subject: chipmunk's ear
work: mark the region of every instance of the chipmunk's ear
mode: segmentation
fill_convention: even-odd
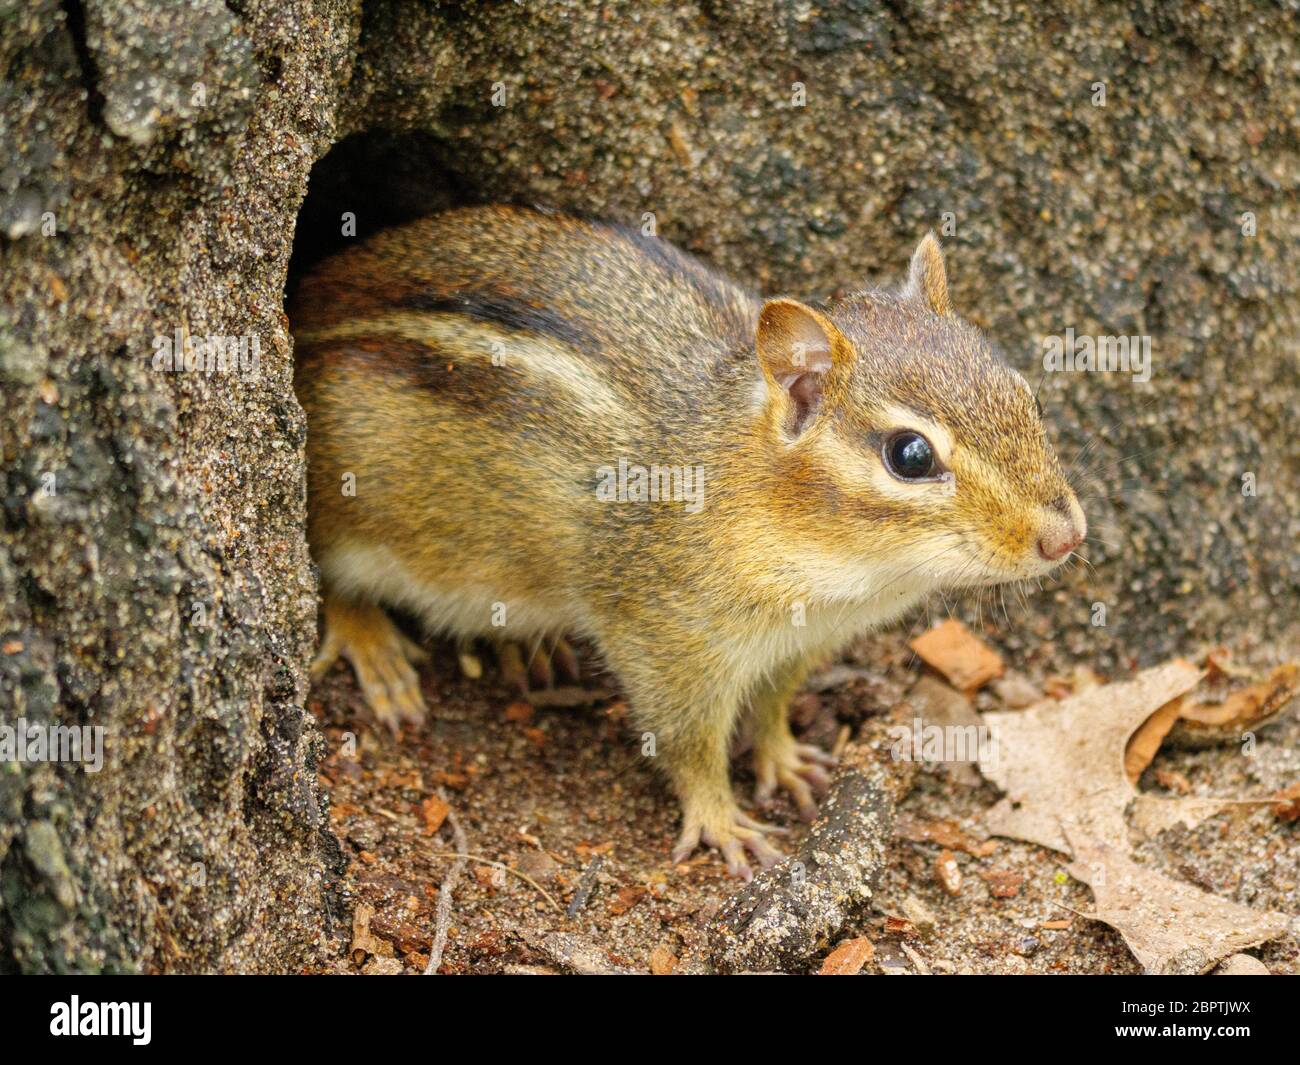
[[[787,396],[790,405],[787,428],[796,435],[812,420],[821,407],[833,373],[837,367],[846,367],[854,356],[852,346],[829,319],[818,311],[794,300],[774,299],[764,304],[759,317],[756,344],[757,355],[771,394]]]
[[[904,298],[919,303],[940,316],[952,315],[953,311],[949,295],[944,259],[937,239],[932,230],[921,240],[911,259],[908,279],[902,293]]]

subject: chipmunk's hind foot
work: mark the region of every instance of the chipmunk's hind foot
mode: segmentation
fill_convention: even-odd
[[[380,607],[327,598],[325,605],[325,630],[320,649],[310,669],[312,680],[321,677],[341,654],[351,664],[366,703],[376,720],[396,736],[405,722],[417,727],[425,721],[426,707],[414,666],[427,658],[426,652],[404,635]]]
[[[524,695],[534,690],[554,687],[557,679],[576,684],[581,682],[581,668],[577,654],[566,639],[560,637],[553,641],[540,640],[528,646],[509,640],[494,641],[494,646],[501,679]],[[482,660],[467,641],[458,644],[458,656],[463,674],[470,679],[479,679],[483,674]]]

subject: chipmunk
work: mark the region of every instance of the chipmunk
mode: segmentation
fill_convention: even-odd
[[[786,710],[809,665],[871,628],[893,621],[933,591],[1040,577],[1053,571],[1085,538],[1085,517],[1046,437],[1034,393],[952,309],[942,252],[932,233],[920,241],[901,291],[864,291],[815,306],[784,297],[766,301],[666,241],[629,229],[536,209],[475,206],[393,228],[323,263],[304,279],[289,311],[299,355],[296,389],[308,416],[309,541],[323,581],[325,632],[313,674],[345,655],[375,716],[392,727],[424,718],[415,663],[422,653],[385,614],[385,605],[409,610],[434,633],[536,642],[583,636],[617,676],[681,802],[683,823],[672,861],[685,860],[701,842],[720,849],[731,874],[749,878],[751,856],[766,865],[780,858],[767,825],[741,812],[729,780],[729,739],[744,716],[751,731],[759,803],[783,788],[810,818],[832,759],[792,735]]]

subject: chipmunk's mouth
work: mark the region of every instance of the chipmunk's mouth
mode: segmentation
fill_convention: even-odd
[[[981,552],[977,550],[969,553],[964,561],[956,561],[946,583],[948,587],[965,589],[990,587],[1002,584],[1030,580],[1038,580],[1056,574],[1071,556],[1073,550],[1055,559],[1048,559],[1034,548],[1011,559],[1000,557],[988,551]]]
[[[1021,565],[1008,567],[1003,573],[993,576],[987,583],[991,585],[1027,580],[1037,580],[1057,575],[1072,555],[1072,551],[1055,559],[1047,559],[1036,553],[1026,555]]]

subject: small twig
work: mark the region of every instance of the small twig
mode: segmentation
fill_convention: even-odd
[[[449,807],[446,820],[451,827],[456,848],[455,862],[440,887],[436,915],[435,933],[427,966],[423,975],[436,975],[441,962],[448,934],[454,888],[467,864],[467,839],[455,813]],[[439,796],[445,802],[445,794],[439,788]]]
[[[597,854],[588,865],[581,875],[578,887],[574,894],[567,911],[567,916],[571,919],[575,918],[587,902],[596,885],[596,878],[603,866],[603,855]]]
[[[431,857],[463,857],[474,862],[499,868],[519,878],[532,886],[558,911],[564,913],[563,907],[534,879],[521,871],[502,862],[490,859],[484,856],[471,853],[434,852]]]

